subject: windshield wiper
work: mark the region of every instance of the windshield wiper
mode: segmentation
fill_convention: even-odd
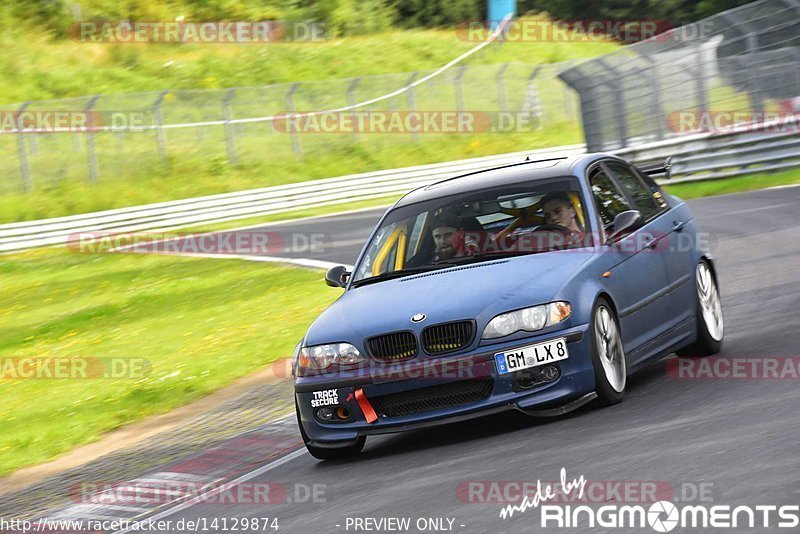
[[[361,279],[353,282],[353,287],[359,287],[367,284],[391,279],[398,278],[429,271],[435,270],[443,267],[443,265],[434,265],[432,264],[423,266],[406,268],[387,272],[367,278]]]
[[[518,251],[514,252],[498,251],[493,251],[489,252],[481,252],[470,255],[455,257],[445,260],[439,260],[433,265],[449,266],[466,264],[491,259],[503,258],[529,254],[534,253],[526,251],[524,252]]]

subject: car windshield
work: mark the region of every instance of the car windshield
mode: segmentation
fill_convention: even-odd
[[[577,178],[567,177],[510,185],[449,196],[397,208],[388,214],[370,242],[353,278],[354,285],[455,265],[489,260],[494,258],[547,252],[591,245],[584,203]]]

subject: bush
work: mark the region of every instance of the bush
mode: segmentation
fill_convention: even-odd
[[[398,0],[394,5],[396,13],[396,21],[399,26],[406,27],[432,27],[450,25],[456,25],[470,21],[482,21],[486,18],[484,1],[470,0]]]

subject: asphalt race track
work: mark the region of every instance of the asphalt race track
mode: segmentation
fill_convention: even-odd
[[[232,523],[235,518],[278,518],[279,532],[301,533],[324,532],[390,531],[371,522],[354,529],[355,518],[410,518],[410,532],[430,531],[481,532],[649,532],[653,529],[573,528],[540,528],[540,510],[532,509],[501,520],[500,508],[517,500],[513,481],[557,481],[563,467],[569,479],[583,476],[595,484],[594,504],[636,503],[641,488],[658,488],[655,499],[718,505],[791,505],[800,502],[800,390],[797,379],[682,380],[666,373],[666,362],[659,362],[631,377],[624,403],[604,410],[589,405],[563,418],[537,419],[514,413],[431,429],[370,438],[362,455],[347,461],[319,462],[300,449],[273,464],[255,465],[240,484],[279,483],[287,489],[286,498],[272,504],[204,502],[161,511],[156,517],[176,521],[189,519]],[[707,231],[717,260],[726,324],[725,357],[755,358],[800,356],[796,336],[800,330],[800,186],[701,199],[690,202],[703,230]],[[283,234],[325,232],[327,249],[303,256],[351,265],[382,209],[266,226],[262,229]],[[441,528],[417,529],[420,518],[442,519]],[[724,532],[777,532],[774,526],[767,529],[728,529]],[[503,491],[513,498],[502,503]],[[683,532],[708,532],[713,530],[677,530]]]

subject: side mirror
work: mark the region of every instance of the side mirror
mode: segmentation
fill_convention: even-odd
[[[331,268],[326,272],[325,279],[326,286],[344,288],[351,273],[347,271],[344,266],[337,266]]]
[[[612,233],[608,237],[608,241],[615,241],[622,237],[625,234],[637,229],[643,225],[643,218],[639,210],[628,210],[618,214],[614,220]]]

